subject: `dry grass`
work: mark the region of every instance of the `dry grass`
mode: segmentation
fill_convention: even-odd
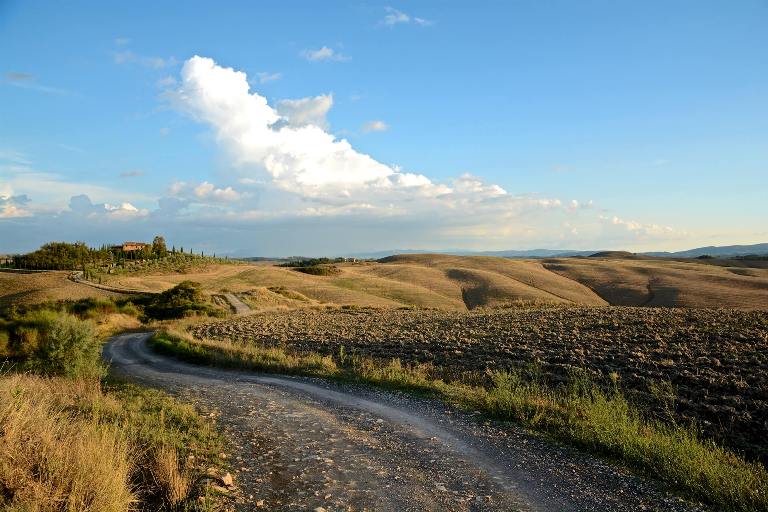
[[[3,448],[0,452],[0,502],[6,510],[21,510],[52,511],[69,510],[103,512],[128,510],[136,500],[130,485],[131,463],[127,439],[115,428],[85,419],[73,419],[58,398],[66,391],[93,399],[100,391],[84,383],[61,379],[49,380],[28,376],[14,375],[0,380],[0,434]]]
[[[56,271],[33,273],[16,273],[0,271],[0,308],[15,304],[33,304],[58,300],[75,300],[92,297],[114,297],[119,295],[91,287],[83,284],[75,283],[67,279],[69,272],[63,271]]]
[[[182,467],[178,455],[194,454],[204,466],[221,450],[221,442],[211,425],[196,414],[191,406],[180,404],[158,391],[116,383],[104,391],[98,381],[89,381],[8,374],[0,378],[0,509],[13,511],[60,512],[102,512],[136,510],[205,510],[196,503],[187,506],[193,472],[202,473],[206,469]]]
[[[161,500],[169,507],[174,507],[184,502],[190,493],[191,487],[191,480],[189,472],[182,470],[178,458],[177,452],[174,448],[163,445],[151,453],[150,459],[149,470],[155,481],[156,487],[162,490]]]

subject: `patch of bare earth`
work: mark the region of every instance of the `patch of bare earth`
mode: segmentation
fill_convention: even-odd
[[[764,441],[768,424],[768,312],[747,312],[731,310],[611,307],[555,307],[547,308],[484,310],[463,313],[431,310],[355,309],[325,308],[267,312],[193,328],[196,336],[338,355],[339,350],[382,359],[397,358],[409,363],[430,363],[449,373],[517,368],[537,363],[548,380],[563,383],[574,368],[586,368],[600,381],[607,382],[611,373],[617,374],[622,389],[633,401],[643,404],[662,418],[697,422],[707,434],[744,453],[748,458],[768,461],[768,447]],[[657,383],[670,381],[674,391],[671,414],[662,388]]]

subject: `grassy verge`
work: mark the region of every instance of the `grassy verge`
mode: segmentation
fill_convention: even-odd
[[[192,362],[278,373],[310,375],[429,393],[459,406],[483,412],[491,417],[513,421],[568,443],[608,456],[660,481],[683,495],[715,506],[718,510],[733,511],[768,510],[768,472],[759,463],[751,463],[699,435],[694,427],[665,424],[645,418],[643,414],[631,406],[618,389],[603,390],[582,375],[574,375],[567,387],[555,388],[547,386],[535,372],[497,372],[490,375],[491,385],[477,384],[487,380],[487,376],[467,375],[448,381],[438,378],[430,366],[404,366],[397,359],[386,363],[340,353],[336,358],[310,353],[293,354],[280,349],[196,339],[181,331],[159,331],[151,341],[155,349]]]
[[[219,502],[210,489],[197,483],[210,466],[219,466],[222,444],[210,421],[198,415],[192,406],[182,404],[158,391],[119,382],[102,380],[107,371],[100,357],[104,337],[117,331],[140,327],[142,319],[159,312],[163,318],[195,314],[207,307],[191,282],[167,293],[168,302],[160,307],[147,300],[143,304],[124,299],[90,299],[16,307],[0,312],[0,509],[22,511],[125,511],[130,510],[201,511],[214,510]],[[208,483],[217,482],[216,478],[207,478]]]
[[[101,385],[98,380],[84,380],[16,374],[0,375],[0,508],[7,510],[57,511],[62,510],[104,512],[134,510],[212,510],[212,498],[193,496],[193,477],[198,470],[195,463],[205,465],[214,464],[222,444],[212,424],[197,414],[191,406],[178,403],[161,392],[118,382]]]

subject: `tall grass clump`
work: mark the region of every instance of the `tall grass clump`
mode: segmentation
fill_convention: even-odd
[[[0,503],[4,510],[33,510],[41,512],[67,510],[105,512],[130,510],[136,501],[130,482],[131,463],[127,439],[115,428],[85,420],[74,419],[63,410],[48,382],[44,379],[21,375],[13,375],[0,379]],[[63,392],[69,381],[58,380],[56,384]]]
[[[708,503],[723,511],[768,511],[768,473],[762,465],[750,462],[700,435],[695,426],[664,423],[644,414],[626,400],[615,382],[606,388],[595,384],[584,371],[573,372],[566,386],[550,386],[536,368],[509,372],[496,371],[481,375],[460,374],[456,379],[445,379],[445,375],[428,365],[406,366],[396,359],[384,362],[340,352],[336,359],[312,353],[290,353],[280,348],[207,340],[198,340],[185,333],[160,330],[150,342],[156,350],[199,363],[283,373],[311,375],[428,393],[464,408],[481,411],[491,418],[512,421],[560,440],[612,458],[658,480],[687,497]]]
[[[208,502],[195,500],[194,476],[202,470],[182,464],[192,454],[207,467],[221,451],[222,443],[212,423],[197,414],[192,406],[178,403],[162,392],[115,381],[104,387],[95,379],[88,380],[18,374],[0,375],[0,510],[50,512],[88,512],[142,510],[186,511],[205,510]]]

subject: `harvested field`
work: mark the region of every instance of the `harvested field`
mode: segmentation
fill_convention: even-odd
[[[8,272],[2,271],[0,275],[0,307],[5,307],[14,304],[31,304],[44,302],[52,300],[75,300],[92,297],[112,297],[121,295],[91,287],[87,285],[73,282],[68,279],[69,271],[57,271],[26,273]]]
[[[600,382],[608,382],[610,374],[615,373],[622,389],[634,401],[650,408],[661,418],[677,421],[696,421],[707,434],[744,453],[749,458],[768,462],[768,445],[765,441],[768,430],[768,313],[727,310],[608,307],[553,307],[545,308],[481,310],[463,313],[433,310],[307,308],[288,312],[269,312],[195,327],[192,333],[197,336],[337,355],[342,345],[346,352],[380,358],[397,358],[410,363],[431,363],[451,373],[519,367],[537,363],[548,380],[563,383],[575,368],[587,368]],[[664,387],[663,382],[671,382],[674,394]]]

